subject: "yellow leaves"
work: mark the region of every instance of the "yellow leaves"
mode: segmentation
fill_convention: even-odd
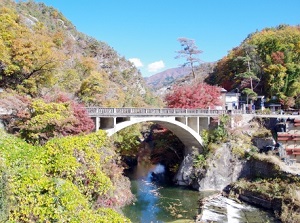
[[[87,57],[82,57],[81,60],[82,70],[83,68],[84,73],[90,75],[92,71],[97,70],[97,60],[95,58]]]
[[[32,94],[30,95],[38,95],[39,89],[46,86],[53,85],[53,76],[57,68],[64,59],[63,53],[57,50],[53,38],[43,26],[43,24],[37,23],[33,30],[21,23],[16,13],[10,10],[3,8],[0,11],[0,59],[3,70],[2,74],[7,86],[5,87],[11,87],[16,88],[18,84],[22,86],[18,88],[21,92]]]
[[[267,67],[264,70],[268,76],[268,83],[270,90],[271,95],[275,95],[279,94],[284,86],[285,82],[284,78],[286,77],[286,68],[280,64],[272,64]]]
[[[104,148],[108,142],[106,138],[106,133],[102,131],[82,137],[68,137],[50,140],[44,147],[31,146],[20,140],[7,134],[0,130],[0,161],[6,160],[0,163],[0,174],[8,177],[0,177],[0,183],[1,192],[4,191],[3,198],[7,206],[0,206],[7,215],[5,220],[9,218],[9,222],[104,222],[128,222],[130,221],[116,212],[109,209],[103,208],[96,210],[92,208],[94,200],[92,194],[103,195],[114,188],[110,179],[104,172],[100,160],[105,158]],[[1,186],[4,182],[5,187],[4,190]],[[98,153],[102,150],[103,154]]]
[[[60,59],[56,57],[55,52],[52,48],[54,45],[51,38],[49,36],[37,34],[28,30],[26,32],[22,33],[23,34],[13,41],[12,46],[12,61],[20,66],[22,73],[28,74],[33,72],[37,70],[49,71],[57,66],[58,60]]]
[[[45,146],[48,159],[49,167],[48,171],[53,173],[56,177],[69,179],[73,182],[75,178],[77,182],[84,182],[77,185],[80,191],[84,194],[88,195],[89,199],[92,199],[92,194],[96,192],[100,194],[106,193],[112,186],[110,179],[102,172],[101,154],[99,153],[99,149],[106,144],[106,134],[100,131],[99,133],[96,133],[85,136],[75,137],[66,137],[59,139],[50,140]]]
[[[84,102],[88,104],[91,104],[98,105],[102,104],[105,100],[104,96],[107,91],[107,82],[108,84],[107,74],[103,72],[104,73],[95,72],[97,71],[92,71],[90,76],[82,82],[79,92],[79,95]]]
[[[12,10],[7,8],[0,8],[0,38],[8,45],[11,43],[12,39],[16,37],[21,28],[19,24],[18,23],[18,16],[15,11]]]

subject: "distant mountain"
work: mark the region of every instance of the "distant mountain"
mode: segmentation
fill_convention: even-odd
[[[191,72],[191,68],[189,67],[180,67],[176,68],[172,68],[156,74],[149,77],[145,78],[146,83],[150,89],[151,89],[154,91],[163,87],[168,86],[173,83],[176,79],[181,78],[187,75]]]
[[[157,95],[164,95],[172,86],[177,85],[190,84],[194,79],[192,76],[190,67],[180,67],[176,68],[172,68],[156,74],[149,77],[145,78],[146,85]],[[199,65],[196,69],[195,73],[196,75],[196,79],[200,80],[204,80],[213,70],[216,64],[215,62],[211,62],[207,63],[203,63]]]

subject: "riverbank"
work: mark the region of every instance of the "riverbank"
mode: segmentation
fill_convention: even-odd
[[[253,170],[251,174],[244,178],[230,184],[224,190],[224,194],[228,197],[239,201],[243,201],[261,208],[269,210],[273,212],[277,218],[283,222],[292,223],[300,223],[300,188],[299,165],[297,164],[290,166],[287,165],[276,157],[258,154],[256,154],[249,160],[251,169]],[[261,170],[257,172],[256,167]]]
[[[244,222],[251,223],[263,223],[267,222],[272,223],[279,223],[280,221],[276,219],[273,214],[265,210],[259,209],[253,206],[230,199],[224,196],[220,193],[218,193],[206,198],[201,201],[200,214],[197,216],[196,223],[208,223],[212,222],[217,223],[240,223]]]
[[[290,177],[284,179],[280,178],[266,179],[257,179],[252,181],[246,180],[241,180],[231,185],[228,195],[231,198],[238,199],[257,206],[263,208],[267,209],[273,212],[282,222],[295,223],[300,223],[300,189],[299,178],[297,179]]]
[[[296,163],[291,166],[287,165],[276,156],[269,154],[261,154],[257,152],[265,143],[270,143],[272,139],[269,132],[253,121],[250,127],[246,125],[241,129],[227,129],[231,133],[226,141],[215,146],[214,152],[210,154],[209,158],[206,162],[205,175],[195,174],[199,176],[196,180],[195,186],[200,190],[217,189],[221,190],[225,187],[226,196],[238,202],[243,201],[256,206],[259,208],[266,209],[273,213],[281,222],[296,223],[300,223],[300,179],[299,175],[300,165]],[[256,142],[259,137],[260,143]]]

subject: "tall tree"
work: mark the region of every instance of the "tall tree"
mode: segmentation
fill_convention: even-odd
[[[254,91],[253,81],[259,81],[260,79],[257,75],[257,74],[254,68],[255,68],[255,59],[254,59],[256,55],[255,50],[255,46],[247,44],[244,44],[243,49],[245,56],[239,56],[235,59],[242,61],[243,64],[246,65],[246,71],[237,74],[236,77],[242,78],[248,82],[249,82],[251,91]]]
[[[192,70],[192,74],[195,79],[195,64],[200,63],[201,61],[197,56],[203,51],[199,50],[195,43],[195,40],[190,39],[183,37],[182,38],[178,38],[179,43],[180,42],[182,49],[178,51],[175,51],[179,54],[175,57],[177,59],[182,57],[186,59],[186,62],[182,65],[183,67],[188,66],[190,66]]]

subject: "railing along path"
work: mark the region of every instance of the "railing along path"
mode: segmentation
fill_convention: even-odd
[[[243,115],[247,114],[252,115],[255,117],[270,118],[295,118],[300,119],[300,115],[290,114],[281,114],[275,113],[267,114],[263,114],[259,111],[235,110],[227,110],[205,109],[195,109],[173,108],[115,108],[93,107],[85,107],[90,117],[145,117],[154,116],[167,117],[178,116],[187,117],[198,116],[206,117],[211,116],[209,117],[214,117],[225,114],[239,115]]]
[[[131,116],[217,116],[228,113],[227,112],[226,110],[201,109],[194,109],[172,108],[113,108],[93,107],[87,107],[86,109],[88,113],[91,117],[100,117]]]

